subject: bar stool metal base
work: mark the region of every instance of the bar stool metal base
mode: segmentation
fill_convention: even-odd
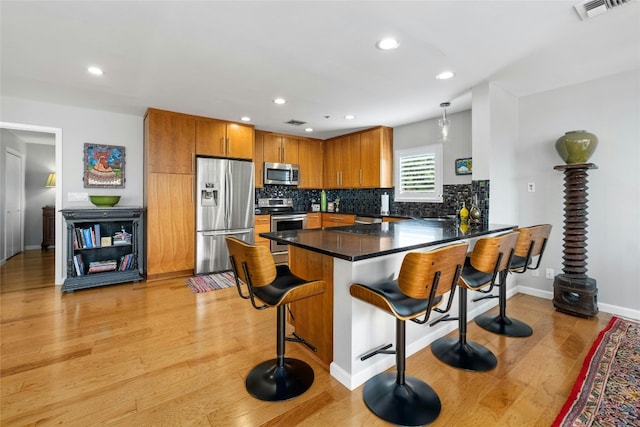
[[[277,359],[272,359],[261,363],[252,369],[249,373],[246,379],[246,388],[249,393],[256,398],[265,401],[283,401],[291,399],[300,395],[310,388],[314,380],[314,373],[312,368],[306,362],[296,359],[288,358],[284,358],[284,365],[279,367]]]
[[[439,397],[431,387],[419,379],[411,376],[405,376],[403,385],[397,384],[397,373],[383,373],[377,375],[366,382],[363,392],[364,402],[371,411],[380,418],[392,424],[406,426],[417,426],[431,423],[439,416],[441,409],[441,403]]]
[[[451,366],[470,371],[487,371],[493,369],[497,366],[497,359],[491,351],[479,344],[472,342],[468,342],[462,343],[459,339],[453,338],[440,338],[431,344],[432,354],[441,361]]]
[[[531,327],[522,321],[504,316],[497,315],[493,316],[488,314],[483,314],[476,317],[475,321],[477,325],[486,330],[500,335],[512,337],[526,337],[531,336],[533,332]]]

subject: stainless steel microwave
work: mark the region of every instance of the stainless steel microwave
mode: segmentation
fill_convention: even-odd
[[[280,163],[264,162],[264,173],[263,184],[282,185],[298,185],[299,167],[297,164]]]

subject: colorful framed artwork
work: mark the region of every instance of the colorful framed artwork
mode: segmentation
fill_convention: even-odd
[[[121,146],[101,145],[86,143],[84,145],[84,188],[124,188],[125,180],[125,147]]]
[[[472,158],[460,158],[455,160],[455,174],[458,175],[467,175],[472,174]]]

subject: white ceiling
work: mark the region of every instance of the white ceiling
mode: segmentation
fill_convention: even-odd
[[[314,127],[313,137],[325,138],[376,125],[398,126],[441,115],[440,102],[451,101],[450,113],[471,108],[471,87],[490,80],[518,97],[640,68],[640,6],[635,0],[583,22],[572,6],[577,1],[331,1],[83,1],[0,1],[1,87],[3,95],[142,116],[148,106],[234,121],[247,114],[258,129],[303,135],[305,126]],[[401,44],[398,50],[385,52],[375,49],[374,43],[387,34],[397,37]],[[453,79],[441,82],[433,77],[447,68],[457,73]],[[105,75],[96,78],[85,71],[92,64],[104,68]],[[300,128],[283,123],[291,119],[309,122]],[[289,100],[283,107],[271,103],[278,95]],[[344,120],[345,114],[356,114],[356,120]]]

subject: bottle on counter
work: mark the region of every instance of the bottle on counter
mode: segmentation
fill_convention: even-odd
[[[478,207],[477,196],[478,195],[474,195],[474,198],[471,209],[470,208],[469,214],[470,218],[475,222],[479,222],[481,217],[481,213]]]
[[[322,190],[321,193],[321,202],[320,200],[321,210],[322,212],[326,212],[327,210],[327,198],[325,190]]]
[[[462,207],[459,212],[459,215],[461,223],[467,223],[469,218],[469,212],[466,206],[466,204],[464,200],[462,203]]]

